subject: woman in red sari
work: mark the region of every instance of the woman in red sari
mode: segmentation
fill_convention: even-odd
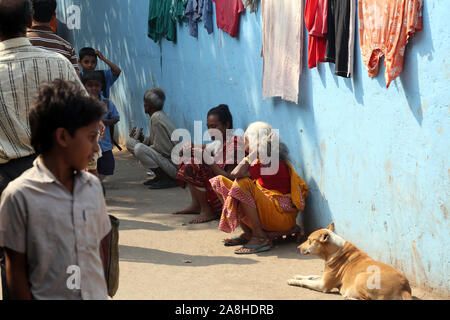
[[[199,214],[196,218],[190,221],[191,225],[211,221],[219,218],[222,210],[222,204],[217,195],[212,188],[209,180],[217,175],[221,175],[231,178],[230,173],[245,156],[244,146],[244,142],[242,138],[234,135],[227,137],[227,130],[233,129],[233,121],[232,116],[227,105],[222,104],[210,110],[207,116],[207,127],[213,141],[215,141],[211,144],[198,146],[191,146],[191,152],[204,155],[200,161],[193,157],[179,165],[177,178],[182,188],[188,186],[191,196],[191,204],[184,209],[173,213],[176,214]],[[212,157],[205,160],[205,154],[211,153]],[[221,135],[223,143],[216,138]]]

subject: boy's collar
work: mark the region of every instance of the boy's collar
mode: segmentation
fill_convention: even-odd
[[[42,155],[39,155],[34,161],[34,165],[37,169],[40,175],[40,181],[44,183],[60,183],[59,181],[48,168],[44,164]],[[82,171],[78,171],[76,175],[75,174],[75,179],[79,178],[83,183],[87,183],[91,186],[91,179],[86,172]]]

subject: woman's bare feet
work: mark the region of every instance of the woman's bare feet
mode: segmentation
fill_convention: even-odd
[[[218,215],[213,212],[209,205],[205,206],[207,207],[203,207],[199,215],[194,219],[189,222],[191,224],[196,224],[205,223],[214,220],[218,219]]]
[[[183,214],[199,214],[201,210],[200,205],[192,204],[186,208],[172,213],[172,214],[176,215]]]

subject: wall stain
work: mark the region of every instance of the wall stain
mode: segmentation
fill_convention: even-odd
[[[415,260],[416,260],[416,264],[423,278],[419,280],[425,279],[424,280],[424,283],[421,283],[422,285],[428,283],[428,279],[427,274],[425,270],[424,266],[421,260],[417,249],[416,244],[414,240],[412,240],[411,243],[414,254]]]
[[[448,212],[447,208],[445,204],[441,204],[440,207],[443,214],[444,219],[447,220],[448,220]]]

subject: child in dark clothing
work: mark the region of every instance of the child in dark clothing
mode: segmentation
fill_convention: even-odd
[[[111,127],[115,125],[120,119],[120,117],[117,109],[112,101],[103,97],[101,93],[101,89],[104,85],[102,74],[102,71],[88,71],[83,73],[82,80],[83,83],[90,96],[101,101],[104,108],[105,114],[102,120],[106,128],[105,134],[103,139],[99,141],[102,153],[102,156],[97,161],[97,170],[100,180],[103,180],[106,176],[114,174],[115,162],[112,151],[113,147],[113,137],[111,135]]]
[[[84,72],[89,71],[93,71],[97,68],[98,58],[106,63],[110,68],[109,70],[100,70],[103,74],[104,80],[104,84],[102,88],[102,94],[107,100],[110,96],[110,89],[121,73],[121,69],[113,63],[104,57],[100,51],[89,47],[85,47],[80,50],[79,55],[79,63],[82,68],[81,77],[83,76]]]

